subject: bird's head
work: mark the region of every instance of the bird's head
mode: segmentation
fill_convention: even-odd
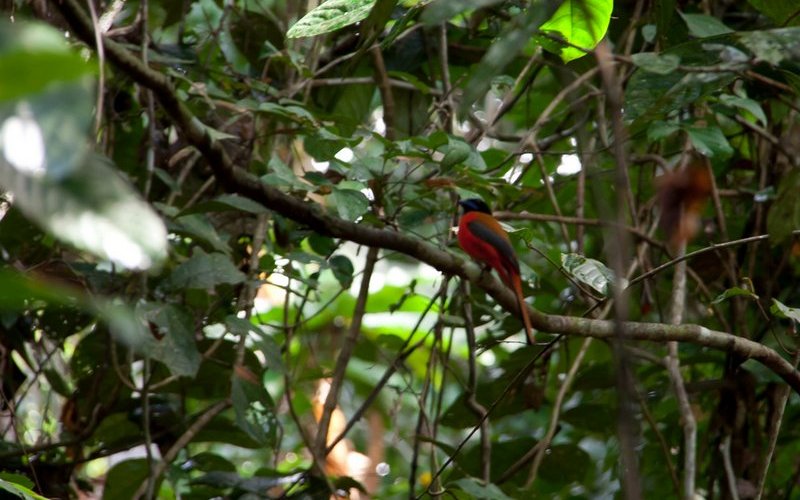
[[[459,205],[463,207],[464,213],[475,211],[485,213],[491,215],[491,211],[487,204],[483,200],[475,198],[459,201]]]

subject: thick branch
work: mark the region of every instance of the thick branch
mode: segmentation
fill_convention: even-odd
[[[508,311],[517,311],[517,303],[513,293],[487,272],[482,275],[479,268],[450,253],[417,238],[392,230],[361,225],[330,215],[315,203],[294,197],[263,183],[259,179],[234,165],[219,143],[211,138],[206,128],[179,99],[171,83],[164,75],[147,67],[126,49],[108,38],[104,38],[104,46],[107,59],[129,75],[139,84],[152,90],[165,111],[186,140],[201,152],[226,190],[251,198],[272,210],[319,233],[365,245],[399,252],[426,263],[445,274],[454,275],[467,279],[493,296],[496,301]],[[537,329],[547,332],[608,339],[620,334],[629,339],[662,342],[673,341],[686,342],[734,353],[741,357],[756,359],[785,380],[796,392],[800,393],[800,375],[790,363],[773,350],[755,342],[695,325],[671,325],[648,323],[624,322],[621,334],[615,330],[616,322],[545,314],[529,308],[532,323]],[[64,0],[56,4],[76,34],[87,44],[94,46],[94,34],[91,22],[75,0]]]

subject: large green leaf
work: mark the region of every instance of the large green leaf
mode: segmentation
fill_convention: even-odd
[[[560,35],[568,45],[561,45],[548,42],[544,43],[545,48],[557,51],[565,63],[586,55],[586,51],[593,49],[605,35],[609,24],[613,7],[613,0],[565,0],[559,7],[550,19],[540,26],[540,31]]]
[[[369,14],[376,0],[328,0],[309,12],[289,29],[285,35],[289,38],[298,38],[318,35],[334,31],[358,22],[366,18]]]
[[[107,159],[87,153],[88,133],[94,102],[91,77],[94,68],[71,50],[59,32],[37,25],[12,28],[4,26],[0,30],[0,71],[7,76],[0,85],[0,109],[0,185],[13,193],[15,206],[56,237],[76,247],[127,268],[146,269],[161,262],[166,256],[166,232],[163,222],[118,173]]]
[[[103,499],[111,500],[131,497],[133,492],[137,491],[140,486],[147,478],[150,472],[149,466],[147,460],[143,458],[136,458],[117,463],[107,472],[105,486],[103,492]]]
[[[578,254],[571,253],[561,255],[561,264],[564,270],[580,282],[590,286],[591,288],[604,295],[608,295],[614,282],[614,272],[602,263],[594,259],[588,258]]]
[[[0,75],[4,75],[0,88],[0,102],[17,99],[42,92],[54,85],[74,84],[82,81],[84,77],[95,72],[97,65],[91,65],[65,42],[63,33],[44,24],[28,23],[9,24],[4,21],[0,25]]]
[[[11,496],[7,496],[7,498],[20,498],[24,500],[46,500],[46,498],[32,491],[31,486],[20,484],[23,481],[17,480],[8,480],[0,477],[0,490]],[[2,475],[7,478],[11,476],[18,476],[5,473]],[[20,479],[28,479],[23,476],[19,476]]]

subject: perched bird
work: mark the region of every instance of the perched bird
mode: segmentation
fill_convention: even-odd
[[[534,344],[534,337],[529,316],[525,304],[522,290],[519,264],[507,233],[496,219],[491,215],[491,211],[484,201],[479,199],[467,199],[459,202],[464,211],[459,223],[458,240],[462,249],[474,259],[495,269],[504,283],[515,292],[529,344]]]

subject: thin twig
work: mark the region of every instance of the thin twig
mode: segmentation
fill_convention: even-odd
[[[676,395],[684,436],[684,445],[683,450],[684,464],[683,471],[684,477],[682,498],[693,499],[695,494],[697,425],[686,390],[684,380],[680,370],[680,364],[677,342],[672,341],[667,343],[668,355],[665,360],[669,377]],[[673,285],[669,316],[669,324],[677,325],[682,322],[686,296],[687,268],[686,260],[676,265],[673,277]],[[678,250],[678,256],[684,254],[686,245],[684,240]]]
[[[396,136],[395,103],[390,82],[384,62],[383,55],[379,45],[374,45],[370,50],[373,57],[373,62],[375,74],[375,81],[380,92],[383,105],[383,120],[385,124],[385,137],[389,140],[394,140]]]
[[[730,451],[731,439],[730,434],[726,434],[719,445],[719,449],[723,459],[725,476],[730,497],[733,500],[739,500],[737,484],[736,478],[732,463]]]
[[[460,286],[463,299],[462,304],[464,315],[468,354],[468,378],[466,390],[466,403],[469,409],[476,415],[480,422],[480,440],[481,452],[480,459],[482,480],[489,484],[491,479],[490,475],[491,465],[491,439],[487,409],[477,401],[477,377],[476,344],[469,290],[469,284],[462,280]]]
[[[367,252],[365,267],[362,278],[348,333],[340,350],[331,380],[330,389],[324,403],[323,411],[318,424],[318,429],[314,445],[315,455],[320,456],[326,456],[328,430],[333,412],[337,405],[340,392],[343,384],[347,366],[353,353],[357,340],[360,334],[363,317],[366,311],[367,300],[369,295],[369,286],[378,257],[379,251],[376,247],[370,247]]]

